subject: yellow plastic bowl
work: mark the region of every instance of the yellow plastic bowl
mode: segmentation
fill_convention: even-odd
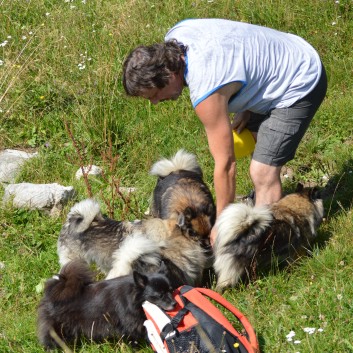
[[[251,133],[248,129],[245,129],[239,134],[233,130],[234,150],[236,158],[241,158],[245,157],[249,155],[254,151],[255,145],[255,141]]]

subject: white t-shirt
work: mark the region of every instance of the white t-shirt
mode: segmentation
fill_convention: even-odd
[[[300,37],[265,27],[221,19],[189,19],[176,24],[166,35],[165,40],[175,39],[187,47],[185,79],[190,91],[190,97],[194,108],[215,91],[224,85],[235,81],[242,83],[242,88],[229,102],[229,112],[239,112],[247,110],[257,113],[266,114],[270,109],[288,107],[309,93],[316,85],[320,77],[322,68],[319,56],[313,47]]]

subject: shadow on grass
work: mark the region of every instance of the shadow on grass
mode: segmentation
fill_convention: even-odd
[[[330,220],[334,219],[349,211],[349,210],[353,205],[353,159],[348,159],[341,169],[341,170],[331,177],[327,185],[322,190],[322,196],[324,201],[325,217],[325,222],[330,222]],[[320,229],[318,233],[317,244],[320,248],[324,247],[326,243],[332,236],[332,228],[323,226]]]
[[[323,196],[325,203],[325,208],[327,211],[326,217],[331,218],[335,217],[344,211],[346,211],[352,207],[353,193],[353,159],[349,159],[343,166],[341,170],[336,174],[332,176],[323,191]]]

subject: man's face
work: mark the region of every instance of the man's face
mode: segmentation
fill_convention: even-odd
[[[183,78],[173,73],[169,81],[168,85],[163,88],[153,88],[147,89],[142,92],[141,97],[150,100],[151,104],[156,104],[163,101],[170,100],[175,100],[181,95],[183,88]]]

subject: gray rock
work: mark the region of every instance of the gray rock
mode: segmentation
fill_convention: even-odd
[[[81,179],[83,176],[83,172],[86,174],[91,175],[98,176],[102,175],[102,168],[98,167],[100,166],[92,165],[88,165],[90,166],[84,166],[82,172],[82,168],[79,168],[76,173],[75,176],[76,179]]]
[[[47,211],[52,215],[57,215],[66,203],[75,196],[75,189],[71,186],[65,187],[56,183],[48,184],[19,183],[21,184],[10,184],[5,187],[3,203],[12,203],[13,206],[19,208],[35,209]]]
[[[20,171],[20,169],[25,162],[29,159],[36,156],[38,153],[28,153],[23,151],[7,149],[0,152],[0,183],[13,183],[16,177]]]

